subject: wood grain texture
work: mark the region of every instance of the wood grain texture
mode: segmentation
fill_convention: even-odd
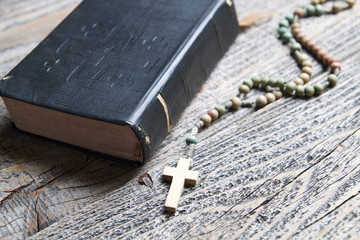
[[[185,188],[180,201],[178,212],[174,215],[164,213],[164,204],[170,185],[162,180],[161,175],[165,166],[175,166],[184,148],[184,139],[195,119],[210,107],[235,95],[240,81],[256,74],[283,77],[291,81],[300,71],[295,62],[289,55],[289,50],[278,41],[276,31],[277,21],[300,5],[306,5],[308,1],[263,0],[247,1],[235,1],[239,20],[256,11],[275,12],[272,18],[241,32],[230,50],[219,64],[151,160],[142,167],[135,167],[97,157],[17,132],[13,129],[10,118],[2,102],[0,108],[0,236],[4,239],[21,239],[30,236],[35,239],[73,238],[78,239],[92,238],[195,239],[277,239],[356,239],[360,234],[360,71],[360,3],[354,9],[335,15],[303,20],[305,33],[342,62],[343,69],[338,85],[316,98],[304,99],[284,98],[260,110],[243,109],[223,117],[199,135],[199,143],[192,170],[200,171],[199,182],[194,188]],[[0,76],[4,75],[42,39],[79,1],[72,0],[14,1],[1,1],[0,36]],[[323,81],[327,76],[319,64],[315,64],[313,82]],[[250,98],[254,98],[258,93],[250,93]],[[145,185],[140,182],[152,182]]]

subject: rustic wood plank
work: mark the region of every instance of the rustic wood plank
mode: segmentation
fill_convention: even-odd
[[[360,230],[360,165],[359,149],[360,135],[360,50],[360,3],[354,9],[337,15],[303,20],[304,31],[325,49],[342,61],[343,70],[339,84],[319,97],[305,100],[301,99],[284,98],[260,110],[243,109],[225,116],[199,135],[199,143],[192,170],[201,172],[196,187],[184,189],[177,213],[173,215],[164,213],[164,204],[170,185],[161,181],[161,175],[165,166],[175,166],[180,154],[184,149],[184,137],[200,113],[236,94],[239,82],[256,74],[294,78],[299,72],[296,63],[289,57],[288,49],[280,44],[276,34],[277,21],[299,5],[306,5],[308,1],[236,1],[239,19],[258,11],[275,12],[274,16],[242,32],[234,44],[193,101],[150,162],[141,167],[134,167],[96,157],[62,146],[16,132],[12,127],[10,118],[2,102],[0,106],[0,235],[4,239],[23,238],[31,235],[35,238],[151,238],[155,239],[182,238],[186,239],[231,238],[301,239],[308,238],[356,239]],[[1,3],[8,5],[8,12],[0,20],[0,28],[15,35],[0,35],[0,39],[7,39],[5,47],[0,46],[0,76],[4,75],[56,25],[55,21],[40,21],[49,15],[65,13],[79,2],[74,0],[46,0],[42,6],[47,9],[60,9],[47,12],[33,8],[35,0],[13,1],[8,0]],[[14,28],[25,30],[37,19],[44,30],[35,29],[34,37],[20,31],[18,39]],[[326,76],[319,64],[315,64],[313,82],[321,82]],[[138,177],[143,182],[153,182],[146,185],[139,184]],[[28,13],[27,18],[22,17],[21,12]],[[249,97],[253,98],[259,93],[251,93]],[[150,176],[148,181],[143,180],[144,176]]]

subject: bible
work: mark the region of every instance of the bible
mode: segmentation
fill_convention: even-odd
[[[128,0],[85,0],[43,40],[40,44],[0,81],[0,93],[16,127],[20,130],[103,154],[142,163],[147,160],[156,149],[179,118],[181,113],[195,95],[197,91],[234,40],[238,32],[238,26],[234,6],[231,1],[219,0],[140,0],[136,1]]]

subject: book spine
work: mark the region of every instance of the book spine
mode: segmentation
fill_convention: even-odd
[[[138,137],[141,144],[143,161],[147,161],[151,156],[166,136],[171,127],[178,121],[181,114],[185,108],[190,102],[202,84],[209,76],[211,72],[237,36],[239,29],[234,4],[230,6],[224,1],[218,1],[212,9],[189,37],[166,69],[159,77],[159,79],[138,107],[128,124],[131,125],[133,130]]]

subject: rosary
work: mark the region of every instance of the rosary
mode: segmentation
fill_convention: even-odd
[[[187,147],[184,154],[179,160],[176,168],[170,167],[165,167],[163,174],[163,179],[167,181],[171,181],[171,185],[169,191],[165,204],[165,211],[172,212],[176,212],[180,197],[184,188],[184,184],[194,186],[198,178],[198,172],[189,170],[191,163],[191,159],[194,155],[197,142],[196,136],[198,132],[208,126],[214,121],[231,110],[234,111],[242,107],[252,107],[261,108],[276,101],[284,96],[303,97],[309,98],[314,96],[318,96],[327,88],[334,87],[337,83],[341,68],[340,61],[330,55],[302,32],[302,29],[298,19],[313,16],[320,16],[324,14],[335,14],[343,10],[352,8],[357,0],[347,0],[344,2],[335,2],[330,6],[323,6],[329,0],[312,0],[310,5],[295,10],[293,15],[289,15],[279,22],[278,34],[283,44],[287,44],[290,49],[292,57],[296,60],[301,69],[301,73],[294,81],[286,81],[281,78],[272,78],[255,76],[250,79],[244,81],[239,87],[239,94],[228,101],[218,105],[201,116],[200,119],[192,130],[190,135],[186,139]],[[327,78],[323,83],[312,85],[307,84],[311,78],[312,72],[312,63],[308,55],[303,52],[304,48],[310,53],[326,68],[330,68],[330,73]],[[244,101],[246,96],[253,87],[267,93],[257,97],[256,102]]]

